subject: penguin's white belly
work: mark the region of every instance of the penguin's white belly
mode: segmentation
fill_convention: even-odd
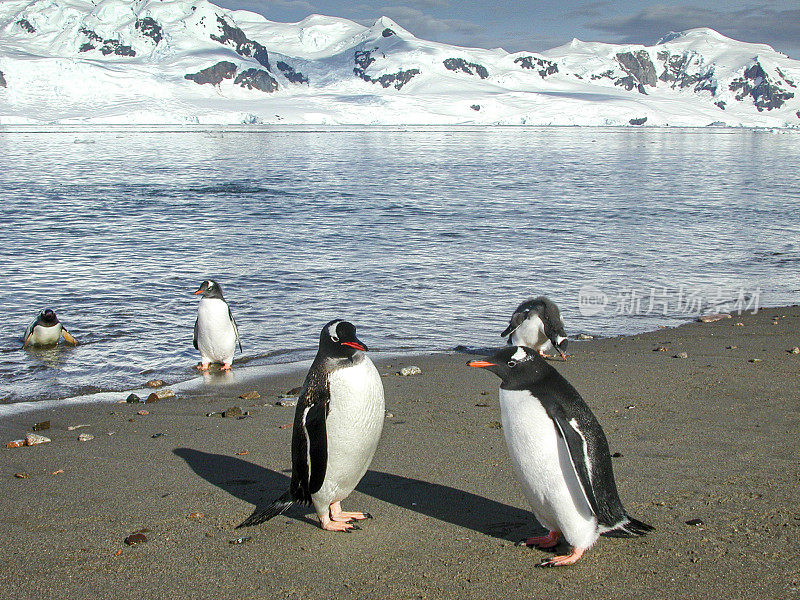
[[[569,456],[565,441],[557,434],[555,425],[540,402],[527,391],[506,390],[500,389],[501,421],[512,464],[535,515],[541,524],[550,530],[561,531],[568,542],[578,548],[589,548],[598,537],[597,521],[584,495]]]
[[[62,325],[58,322],[57,324],[49,327],[38,325],[34,327],[28,341],[28,345],[53,345],[57,344],[61,336],[62,330]]]
[[[552,345],[545,333],[544,328],[544,324],[538,315],[534,315],[521,323],[519,327],[511,334],[511,341],[513,345],[529,347],[538,350],[547,351]]]
[[[204,361],[215,362],[232,363],[236,344],[236,335],[227,304],[222,300],[214,298],[202,298],[198,308],[197,339],[198,348]]]
[[[365,357],[356,365],[336,370],[329,378],[330,408],[326,421],[328,455],[325,479],[320,490],[311,496],[317,509],[326,513],[329,503],[343,500],[352,492],[367,470],[375,452],[382,432],[385,410],[383,386],[378,372],[369,357]]]

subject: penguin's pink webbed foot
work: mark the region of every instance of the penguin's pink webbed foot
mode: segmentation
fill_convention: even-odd
[[[355,529],[356,530],[360,529],[358,526],[348,522],[340,521],[335,521],[327,516],[319,517],[321,528],[327,531],[340,531],[347,532]]]
[[[229,363],[225,363],[221,366],[220,370],[223,371],[230,371],[231,369],[231,364]]]
[[[211,363],[201,363],[196,366],[196,368],[200,371],[208,371],[209,369],[209,364]]]
[[[574,564],[581,558],[585,551],[584,549],[577,548],[573,548],[569,554],[565,555],[554,556],[553,558],[544,560],[537,566],[542,567],[547,567],[566,566]]]
[[[530,546],[535,546],[541,548],[551,548],[557,545],[561,535],[561,531],[550,531],[547,535],[532,537],[525,540],[525,545]]]

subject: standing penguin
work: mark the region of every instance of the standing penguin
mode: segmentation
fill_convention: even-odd
[[[511,460],[526,497],[538,521],[550,531],[546,536],[528,538],[525,544],[548,548],[554,547],[562,535],[572,548],[569,554],[543,560],[539,566],[561,566],[575,563],[601,534],[617,537],[639,536],[653,530],[652,526],[632,518],[623,507],[616,487],[607,440],[597,419],[576,390],[532,348],[508,346],[487,359],[469,361],[468,366],[486,368],[501,378],[499,397],[503,430]]]
[[[194,327],[193,343],[195,348],[199,350],[201,355],[201,363],[196,367],[202,371],[207,371],[212,362],[222,363],[221,371],[229,371],[233,360],[236,344],[242,349],[237,326],[230,309],[224,298],[219,283],[212,280],[205,280],[194,294],[200,294],[201,298],[198,309],[198,314]]]
[[[545,351],[554,347],[565,361],[566,359],[567,338],[564,327],[564,323],[557,305],[545,296],[540,296],[521,303],[514,312],[507,328],[502,332],[501,337],[509,336],[508,342],[512,345],[529,347],[537,350],[542,357],[546,357]]]
[[[59,321],[54,311],[48,308],[40,312],[35,319],[26,329],[23,338],[23,347],[36,346],[45,346],[56,345],[63,334],[66,343],[73,345],[78,345],[77,341],[63,326]]]
[[[373,363],[366,355],[367,348],[356,336],[355,326],[344,320],[332,320],[324,326],[321,333],[318,352],[307,374],[299,399],[295,415],[292,442],[292,476],[289,490],[264,509],[258,510],[237,527],[259,524],[283,512],[296,502],[313,505],[323,529],[333,531],[346,531],[357,527],[350,522],[372,517],[366,512],[342,512],[340,502],[349,496],[363,476],[371,462],[381,434],[384,420],[384,393],[381,378]]]

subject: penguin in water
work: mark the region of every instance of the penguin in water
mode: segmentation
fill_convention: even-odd
[[[550,548],[556,546],[561,535],[571,546],[571,553],[543,560],[539,566],[559,566],[574,564],[601,534],[616,537],[642,536],[654,528],[630,516],[623,507],[617,491],[608,444],[602,428],[594,415],[577,391],[533,349],[519,346],[508,346],[487,359],[469,361],[468,366],[486,368],[502,378],[499,394],[502,426],[512,464],[536,518],[550,532],[546,535],[527,539],[526,545]]]
[[[219,283],[213,280],[205,280],[194,294],[201,296],[194,328],[193,345],[201,353],[201,363],[196,367],[202,371],[207,371],[212,362],[222,363],[221,371],[230,371],[233,360],[236,344],[242,349],[237,326],[230,309],[224,298]]]
[[[54,311],[48,308],[40,312],[35,319],[26,329],[23,338],[23,348],[31,346],[55,346],[63,335],[65,342],[71,345],[78,345],[77,341],[63,326],[59,321]]]
[[[257,525],[283,513],[295,502],[313,506],[323,530],[346,531],[359,528],[350,521],[372,518],[368,513],[342,511],[340,503],[350,495],[370,465],[381,435],[385,413],[383,385],[377,369],[365,353],[368,349],[356,336],[356,328],[351,322],[336,319],[326,324],[321,331],[318,352],[307,374],[296,409],[292,441],[292,476],[289,490],[264,509],[258,510],[237,527]]]
[[[564,327],[564,323],[557,305],[545,296],[540,296],[521,303],[514,312],[507,328],[502,332],[501,337],[509,336],[508,341],[509,345],[523,346],[534,348],[543,357],[547,357],[545,351],[554,347],[565,361],[566,359],[567,338]]]

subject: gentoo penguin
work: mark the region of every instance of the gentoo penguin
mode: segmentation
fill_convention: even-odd
[[[546,357],[545,351],[554,347],[566,361],[565,350],[567,346],[567,339],[562,318],[556,304],[543,295],[521,303],[514,312],[507,328],[502,332],[501,337],[509,336],[508,342],[510,345],[525,346],[536,349],[542,357]]]
[[[615,483],[607,440],[599,423],[577,391],[533,349],[519,346],[508,346],[487,359],[470,361],[468,366],[487,368],[502,379],[499,394],[502,426],[512,464],[526,496],[538,521],[550,531],[546,536],[528,538],[525,543],[543,548],[554,547],[562,535],[572,548],[569,554],[543,560],[540,566],[561,566],[575,563],[601,534],[617,537],[640,536],[654,528],[631,517],[621,503]]]
[[[219,283],[212,280],[205,280],[194,294],[200,294],[201,298],[198,309],[198,314],[194,327],[193,343],[195,348],[199,350],[201,355],[201,363],[196,367],[202,371],[207,371],[211,362],[222,363],[221,371],[230,371],[237,342],[241,353],[242,349],[237,326],[230,309],[224,298]]]
[[[321,331],[318,352],[307,374],[296,409],[292,441],[292,476],[289,490],[264,509],[258,510],[237,527],[259,524],[283,512],[296,502],[313,505],[322,528],[331,531],[346,531],[357,527],[350,522],[372,517],[367,513],[342,511],[340,502],[349,496],[363,476],[371,462],[381,434],[384,420],[384,393],[381,378],[373,363],[366,355],[367,347],[357,338],[355,326],[348,321],[334,320],[326,324]]]
[[[50,309],[45,309],[40,312],[32,323],[27,327],[23,337],[23,347],[56,345],[63,334],[66,343],[73,345],[78,345],[77,341],[63,326],[59,321],[54,311]]]

